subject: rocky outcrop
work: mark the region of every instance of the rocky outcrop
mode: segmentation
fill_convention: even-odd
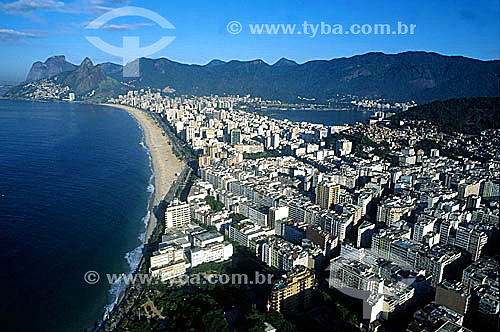
[[[58,78],[59,83],[70,86],[74,90],[77,95],[81,95],[86,93],[94,89],[96,89],[100,82],[106,79],[106,76],[103,71],[100,65],[94,66],[91,60],[87,56],[83,61],[77,69],[71,72],[66,75],[61,75],[60,79]]]
[[[35,62],[32,66],[30,70],[26,79],[28,81],[36,81],[38,80],[52,77],[66,71],[70,71],[75,70],[77,66],[71,63],[66,61],[65,56],[62,55],[58,56],[54,56],[49,58],[43,63],[39,61]]]

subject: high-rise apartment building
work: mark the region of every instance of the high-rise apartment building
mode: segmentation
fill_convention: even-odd
[[[271,309],[280,312],[297,312],[306,309],[310,306],[311,302],[312,291],[314,286],[314,273],[305,267],[299,265],[286,274],[285,276],[274,284],[270,299]]]
[[[352,260],[340,256],[331,260],[330,265],[330,272],[329,283],[330,287],[340,289],[349,288],[366,291],[373,293],[381,293],[383,285],[383,279],[375,273],[372,267],[360,261]]]
[[[316,188],[316,204],[320,205],[323,209],[328,209],[332,207],[332,205],[338,204],[340,199],[340,185],[330,182],[321,182]]]
[[[170,204],[166,209],[165,214],[165,225],[166,229],[179,228],[189,223],[190,221],[190,207],[188,203],[182,202],[178,200],[173,200]]]
[[[351,142],[347,140],[338,140],[335,145],[335,153],[340,156],[342,156],[350,154],[352,150],[352,142]]]
[[[483,232],[476,230],[472,228],[468,228],[462,225],[460,225],[457,230],[455,244],[457,246],[464,249],[472,255],[472,259],[475,261],[479,259],[482,249],[487,242],[487,235]]]
[[[230,133],[230,143],[231,145],[240,144],[241,142],[241,130],[238,128],[234,128],[236,129],[232,129]]]

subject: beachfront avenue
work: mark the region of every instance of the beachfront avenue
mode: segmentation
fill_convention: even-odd
[[[353,325],[370,328],[405,310],[410,310],[423,299],[438,297],[436,288],[459,289],[459,296],[477,292],[469,280],[472,272],[486,276],[492,264],[490,257],[492,243],[487,235],[498,231],[498,183],[499,163],[482,162],[485,146],[498,155],[498,148],[491,145],[499,131],[485,131],[471,140],[459,133],[442,134],[437,126],[418,120],[392,121],[391,117],[412,105],[412,101],[388,103],[383,100],[356,99],[348,102],[358,108],[373,110],[367,123],[336,125],[276,119],[265,115],[271,109],[285,109],[292,113],[297,105],[281,105],[278,101],[249,96],[229,96],[179,97],[166,92],[145,89],[131,91],[107,102],[125,109],[141,119],[145,132],[156,131],[147,142],[153,161],[166,159],[154,146],[168,146],[167,163],[177,159],[183,170],[169,174],[169,194],[155,203],[157,223],[147,228],[152,230],[137,273],[106,276],[108,283],[129,286],[115,309],[104,323],[102,330],[108,331],[140,321],[145,301],[154,308],[175,298],[188,298],[194,293],[201,293],[216,305],[231,307],[235,289],[252,293],[267,312],[290,313],[314,308],[311,298],[322,298],[321,303],[348,313]],[[425,319],[449,314],[444,304],[428,303],[425,310],[433,313]],[[481,294],[495,294],[495,289],[481,283]],[[343,305],[354,300],[362,303],[362,307],[346,309]],[[464,314],[454,313],[449,318],[452,322],[463,321]],[[461,275],[461,285],[450,285],[453,275]],[[219,292],[216,298],[211,298],[215,289]],[[415,317],[423,317],[418,310]],[[323,109],[314,112],[329,112]]]

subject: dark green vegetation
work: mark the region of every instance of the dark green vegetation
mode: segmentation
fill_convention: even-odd
[[[98,89],[97,87],[96,92],[93,96],[93,101],[98,102],[105,102],[111,97],[112,97],[117,89],[120,89],[120,83],[116,80],[109,77],[106,77],[106,79],[102,81],[98,84]]]
[[[252,153],[244,153],[243,155],[244,159],[253,159],[266,158],[276,156],[270,151],[262,151],[264,152]]]
[[[234,213],[229,216],[231,217],[233,221],[238,222],[242,220],[247,219],[248,218],[243,215],[238,213]]]
[[[70,64],[64,60],[64,57],[54,57],[48,59],[45,64],[38,62],[34,64],[29,76],[29,78],[40,77],[46,86],[49,83],[61,89],[66,86],[73,92],[82,99],[97,102],[102,102],[111,97],[127,91],[120,81],[106,75],[106,73],[115,73],[117,67],[121,68],[121,66],[113,64],[107,63],[100,65],[94,65],[89,58],[85,58],[83,62],[78,66]],[[29,83],[16,86],[6,92],[5,96],[11,98],[27,98],[30,94],[36,90],[36,86],[31,86]],[[62,97],[68,97],[66,92]],[[32,84],[38,84],[41,82],[37,81]],[[46,63],[52,64],[49,67]],[[107,72],[103,71],[105,67]]]
[[[228,262],[223,263],[207,262],[209,263],[204,263],[195,267],[190,270],[191,274],[199,274],[208,272],[227,273],[228,267]]]
[[[334,149],[337,141],[342,139],[346,139],[352,142],[352,150],[355,155],[365,158],[369,155],[365,150],[367,148],[372,148],[371,154],[372,153],[384,159],[388,159],[390,155],[390,148],[388,142],[384,141],[379,143],[375,142],[366,136],[362,135],[352,135],[340,133],[333,135],[326,139],[327,147]]]
[[[157,59],[139,58],[140,78],[124,78],[119,65],[106,63],[99,66],[99,70],[104,74],[116,80],[127,84],[127,89],[172,87],[178,94],[208,95],[215,94],[221,95],[230,94],[251,95],[291,102],[299,101],[298,96],[309,98],[313,97],[322,102],[338,94],[351,94],[368,97],[381,97],[396,101],[414,100],[420,103],[440,99],[479,96],[498,96],[498,75],[500,71],[500,61],[482,61],[468,58],[443,56],[435,53],[419,52],[407,52],[398,54],[370,53],[351,57],[328,60],[315,60],[300,64],[284,59],[273,65],[269,65],[261,60],[224,62],[214,61],[204,66],[183,64],[163,58]],[[82,82],[83,86],[78,88],[77,93],[90,91],[106,78],[95,72],[92,86]],[[115,95],[123,92],[120,87],[116,86]]]
[[[150,87],[161,88],[168,86],[183,94],[207,95],[214,94],[247,94],[286,101],[298,101],[297,96],[314,97],[321,102],[337,94],[353,94],[363,96],[379,96],[394,100],[415,100],[420,103],[440,99],[485,95],[494,96],[498,95],[498,80],[497,76],[500,72],[500,61],[482,61],[461,57],[447,57],[435,53],[417,52],[406,52],[393,55],[378,53],[372,53],[346,58],[310,61],[300,65],[290,62],[286,65],[279,64],[270,65],[260,60],[246,61],[232,61],[209,66],[187,65],[164,59],[140,59],[141,78],[132,82],[138,88]],[[111,75],[117,79],[122,79],[119,73]]]
[[[444,101],[437,101],[430,103],[413,107],[407,111],[394,116],[394,121],[409,119],[418,120],[426,120],[436,125],[444,132],[459,132],[469,134],[478,134],[483,130],[495,128],[500,128],[500,97],[477,97],[475,98],[466,98],[452,99]]]
[[[81,64],[76,70],[62,73],[54,77],[53,80],[58,83],[64,85],[68,85],[77,95],[81,95],[91,91],[92,90],[97,88],[102,81],[106,80],[106,76],[99,65],[94,66],[92,62],[89,58],[85,58],[85,60]]]
[[[136,332],[147,331],[204,331],[208,332],[251,331],[260,332],[264,331],[264,322],[270,323],[281,332],[288,332],[297,331],[292,323],[288,321],[279,312],[261,313],[252,309],[251,305],[245,295],[238,287],[228,286],[218,284],[208,286],[202,291],[194,286],[175,290],[168,290],[158,289],[162,294],[155,299],[154,303],[165,319],[155,318],[149,319],[143,316],[141,318],[134,316],[124,321],[123,329]],[[238,322],[233,326],[229,325],[228,320]]]
[[[216,200],[214,196],[207,196],[205,199],[208,204],[210,205],[211,209],[217,212],[222,211],[224,208],[224,204],[221,202],[217,200]]]
[[[246,285],[239,283],[208,283],[205,273],[247,274],[249,279],[254,277],[256,271],[268,274],[267,270],[262,270],[262,263],[255,258],[255,254],[245,247],[236,247],[232,260],[224,263],[209,263],[198,266],[190,271],[189,284],[173,286],[166,284],[156,284],[146,285],[143,294],[129,313],[122,321],[118,330],[141,331],[233,331],[263,331],[264,322],[270,323],[281,332],[288,332],[297,331],[294,325],[277,312],[266,313],[264,309],[266,299],[270,291],[271,284],[253,285]],[[148,319],[142,305],[149,303],[150,299],[162,317],[155,316]]]

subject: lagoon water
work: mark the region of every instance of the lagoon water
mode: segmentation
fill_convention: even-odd
[[[142,143],[143,135],[137,122],[125,111],[100,106],[62,103],[41,103],[0,100],[0,257],[2,296],[0,311],[3,331],[81,331],[86,328],[90,330],[115,300],[120,287],[107,283],[106,273],[128,273],[138,260],[144,232],[149,199],[151,195],[151,170],[148,152]],[[96,285],[85,284],[84,275],[88,270],[96,270],[102,277]]]

